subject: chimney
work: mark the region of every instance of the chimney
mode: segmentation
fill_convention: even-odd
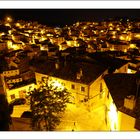
[[[134,95],[131,95],[127,96],[124,100],[124,107],[128,109],[133,110],[135,107],[136,103],[136,99]]]
[[[78,74],[75,76],[77,76],[77,80],[80,80],[83,75],[83,72],[81,68],[80,67],[80,71],[76,73]]]
[[[55,67],[58,71],[59,67],[59,63],[57,61],[55,64]]]
[[[83,76],[83,72],[81,67],[80,70],[80,76]]]

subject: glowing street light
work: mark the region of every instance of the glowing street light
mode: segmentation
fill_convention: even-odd
[[[61,90],[59,91],[64,90],[64,86],[60,83],[59,82],[54,80],[54,82],[53,80],[51,84],[55,87],[53,88],[57,88],[57,90]]]
[[[21,24],[20,23],[16,23],[16,27],[17,27],[21,28]]]
[[[13,19],[9,16],[7,16],[6,19],[7,22],[12,22]]]
[[[117,130],[118,126],[118,116],[116,108],[114,104],[112,102],[109,109],[109,110],[108,114],[109,112],[110,124],[111,130]]]

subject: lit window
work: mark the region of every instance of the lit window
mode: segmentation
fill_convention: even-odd
[[[75,85],[72,84],[71,87],[71,89],[75,89]]]
[[[81,87],[81,91],[85,92],[83,91],[85,91],[85,87]]]
[[[12,100],[15,99],[15,94],[13,94],[10,96]]]
[[[23,90],[19,91],[19,98],[25,98],[26,94],[26,90]]]

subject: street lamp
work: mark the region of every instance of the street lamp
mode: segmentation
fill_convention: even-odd
[[[9,16],[6,17],[6,22],[12,22],[13,19]]]
[[[64,86],[59,82],[55,80],[54,81],[53,80],[51,84],[56,88],[58,89],[56,90],[61,90],[59,91],[64,90]]]

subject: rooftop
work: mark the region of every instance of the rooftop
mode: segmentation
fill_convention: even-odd
[[[109,72],[111,73],[115,71],[117,69],[118,69],[124,65],[128,63],[128,61],[117,58],[111,57],[105,53],[92,53],[94,54],[89,54],[88,56],[95,60],[101,65],[107,66],[109,68]]]
[[[103,74],[103,73],[107,68],[108,67],[104,67],[95,62],[90,63],[90,62],[83,61],[82,59],[74,59],[66,60],[62,59],[61,62],[55,59],[53,60],[49,60],[43,63],[40,63],[38,68],[38,64],[36,67],[36,72],[37,72],[48,75],[64,79],[65,80],[72,81],[85,84],[89,84],[98,78],[99,76]],[[78,81],[77,77],[77,73],[80,73],[80,68],[82,71],[82,76]],[[55,64],[57,63],[59,68],[57,69],[56,70]]]
[[[132,95],[134,95],[136,98],[138,102],[137,101],[136,107],[138,106],[140,99],[140,87],[138,88],[138,92],[137,94],[137,89],[138,79],[139,79],[138,75],[134,74],[121,74],[117,73],[119,74],[111,74],[105,75],[104,79],[111,95],[118,109],[125,113],[130,115],[134,117],[136,117],[136,113],[135,111],[137,110],[128,111],[128,109],[123,109],[124,107],[124,99],[129,96]]]

